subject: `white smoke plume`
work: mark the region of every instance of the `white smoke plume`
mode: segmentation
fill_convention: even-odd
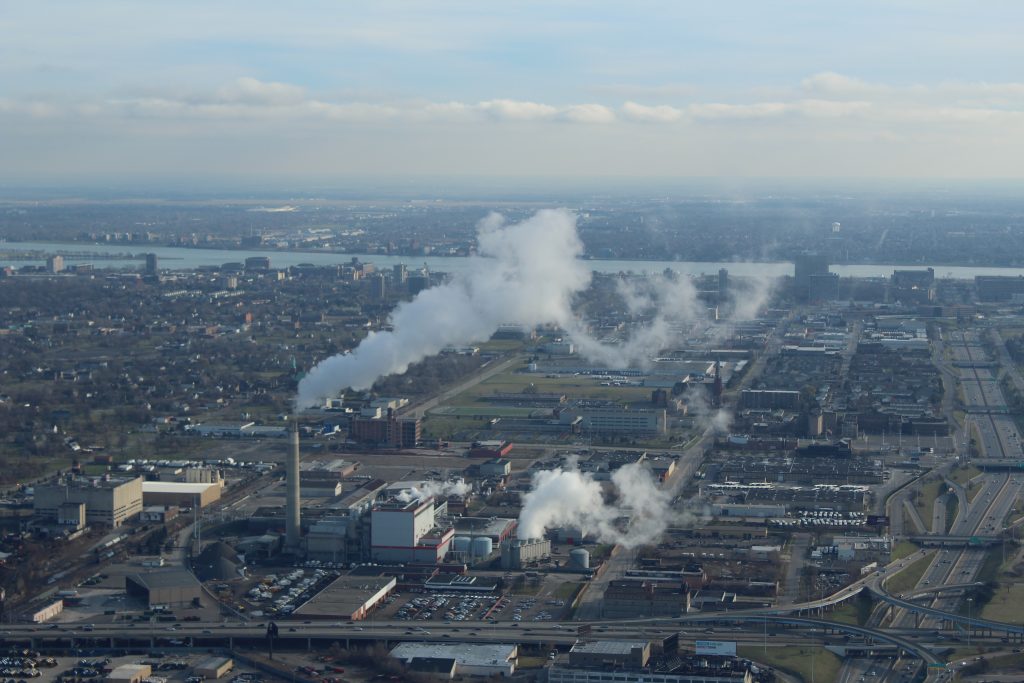
[[[504,323],[514,323],[529,328],[548,323],[566,330],[582,356],[596,364],[611,367],[641,367],[680,336],[680,331],[702,319],[704,310],[690,278],[658,276],[619,283],[618,292],[628,310],[647,321],[633,329],[628,339],[616,344],[605,344],[591,337],[573,311],[574,297],[589,286],[592,273],[580,257],[584,249],[577,234],[575,215],[566,210],[542,210],[518,224],[507,224],[502,216],[493,213],[478,224],[478,255],[467,258],[467,268],[446,284],[424,290],[411,301],[398,304],[391,317],[392,331],[371,332],[353,352],[330,357],[318,363],[299,383],[296,407],[300,409],[316,406],[348,389],[367,390],[382,376],[403,372],[411,365],[451,345],[459,346],[488,339]],[[738,297],[735,316],[752,316],[765,300],[770,288],[754,286],[752,296]]]
[[[617,293],[631,314],[650,318],[642,325],[634,328],[629,338],[620,344],[612,345],[604,344],[588,335],[576,318],[567,329],[580,354],[593,362],[609,367],[642,367],[648,365],[657,352],[671,345],[678,337],[680,325],[701,319],[701,309],[696,290],[690,278],[668,278],[662,275],[653,275],[639,280],[620,280],[617,284]]]
[[[451,495],[464,496],[471,491],[472,487],[463,480],[459,479],[454,481],[434,481],[424,482],[421,487],[414,486],[399,493],[396,497],[399,501],[408,502],[415,500],[423,500],[430,497],[446,497]]]
[[[582,472],[572,462],[566,467],[536,472],[533,477],[531,491],[524,496],[517,532],[519,538],[541,538],[548,529],[567,526],[580,529],[585,535],[594,535],[599,541],[633,547],[655,542],[670,525],[691,524],[694,516],[672,509],[672,492],[661,489],[646,468],[636,463],[621,467],[611,475],[616,497],[613,503],[605,503],[601,484],[590,474]]]
[[[505,322],[531,327],[547,322],[567,326],[574,320],[571,306],[574,295],[587,287],[592,274],[581,259],[582,245],[577,235],[574,214],[565,210],[543,210],[520,223],[508,226],[500,215],[492,214],[478,225],[478,256],[470,257],[467,269],[447,284],[424,290],[411,301],[398,305],[391,317],[393,331],[371,332],[352,353],[330,357],[316,365],[299,384],[297,407],[311,407],[347,388],[361,390],[370,388],[379,377],[405,371],[409,365],[441,351],[444,347],[486,340]]]
[[[687,401],[688,411],[694,418],[701,432],[711,430],[713,434],[719,435],[728,434],[733,415],[728,409],[713,407],[707,398],[705,390],[702,386],[694,386],[686,392],[685,397]]]
[[[778,284],[778,278],[761,276],[750,276],[737,280],[730,279],[728,298],[728,308],[727,315],[730,320],[741,321],[749,321],[760,315]]]

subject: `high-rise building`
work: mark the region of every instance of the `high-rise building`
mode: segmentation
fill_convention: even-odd
[[[393,281],[396,286],[401,286],[405,284],[408,276],[407,268],[405,264],[402,263],[393,265]]]
[[[156,253],[147,253],[145,261],[145,271],[147,274],[154,275],[158,272],[158,258]]]
[[[47,271],[51,273],[57,273],[61,272],[65,269],[64,258],[60,255],[54,255],[47,258]]]
[[[385,299],[387,295],[387,283],[383,274],[378,274],[370,278],[368,283],[371,297],[380,300]]]
[[[723,304],[727,299],[728,295],[728,272],[726,268],[721,268],[718,273],[718,301],[719,305]]]
[[[805,253],[797,256],[794,260],[794,297],[799,301],[809,301],[812,297],[812,277],[817,276],[830,276],[828,256],[809,253]]]

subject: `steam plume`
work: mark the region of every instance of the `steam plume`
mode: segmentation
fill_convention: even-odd
[[[439,497],[453,495],[463,496],[470,492],[471,486],[461,479],[454,481],[438,482],[432,481],[424,483],[422,487],[413,486],[400,492],[397,499],[403,502],[409,502],[415,500],[423,500],[430,497]]]
[[[546,322],[569,326],[573,319],[571,304],[574,295],[589,286],[591,273],[579,258],[583,248],[575,230],[575,215],[565,210],[543,210],[520,223],[507,226],[503,217],[493,213],[478,225],[478,256],[470,257],[467,270],[447,284],[424,290],[414,300],[400,304],[392,315],[393,332],[371,332],[351,354],[333,356],[317,364],[299,384],[297,407],[310,407],[349,388],[360,390],[370,388],[379,377],[405,371],[409,365],[441,351],[446,346],[487,340],[503,322],[532,327]]]
[[[592,274],[580,258],[583,248],[576,231],[576,216],[567,210],[543,210],[517,224],[506,224],[504,217],[493,213],[478,224],[478,256],[468,257],[466,269],[448,283],[422,291],[411,301],[398,304],[391,317],[392,331],[371,332],[352,353],[331,356],[317,364],[300,382],[296,402],[298,408],[312,407],[348,388],[365,391],[381,376],[404,372],[410,365],[451,345],[459,346],[488,339],[504,322],[530,327],[552,323],[567,331],[582,355],[594,363],[610,367],[645,366],[658,351],[669,346],[683,326],[702,320],[702,307],[690,278],[653,276],[639,282],[620,282],[618,292],[628,310],[649,320],[621,344],[609,345],[592,338],[572,310],[573,298],[589,286]],[[736,301],[734,318],[752,317],[767,298],[768,286],[755,286]]]
[[[521,538],[541,538],[547,529],[568,526],[580,529],[585,534],[593,534],[601,541],[632,547],[655,542],[670,525],[689,524],[695,519],[692,515],[672,509],[672,493],[658,487],[649,472],[641,464],[634,463],[619,468],[611,477],[617,496],[615,502],[606,504],[601,485],[588,473],[581,472],[572,463],[568,467],[536,472],[533,477],[531,491],[525,495],[518,523],[517,535]],[[624,518],[630,518],[625,526],[619,522]]]

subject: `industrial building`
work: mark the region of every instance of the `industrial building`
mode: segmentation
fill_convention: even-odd
[[[603,598],[603,616],[607,618],[630,618],[639,616],[658,617],[676,617],[686,614],[690,606],[690,591],[684,582],[659,582],[643,580],[623,579],[609,582]]]
[[[338,578],[312,598],[295,610],[294,616],[310,619],[342,619],[355,621],[363,619],[392,593],[398,581],[392,576],[373,576],[345,575]]]
[[[201,598],[201,585],[193,574],[183,569],[171,569],[158,571],[125,575],[125,588],[129,597],[143,600],[147,606],[151,608],[157,605],[182,606],[191,604]]]
[[[1011,301],[1016,297],[1024,294],[1024,276],[975,276],[975,286],[978,300],[984,302]]]
[[[56,483],[35,486],[33,506],[36,515],[56,521],[60,515],[61,507],[69,503],[85,504],[85,520],[87,524],[117,528],[141,512],[143,505],[143,478],[125,479],[104,477],[100,478],[63,478]]]
[[[510,442],[502,440],[486,440],[484,441],[477,441],[472,443],[468,455],[472,457],[488,458],[492,460],[502,458],[508,455],[513,449],[514,445]]]
[[[193,667],[193,674],[208,680],[221,678],[233,669],[234,665],[233,660],[229,658],[213,656],[203,659]]]
[[[111,683],[141,683],[152,675],[152,667],[148,664],[124,664],[113,669],[107,676],[107,680]]]
[[[197,507],[204,508],[219,500],[221,496],[222,486],[217,483],[197,483],[177,482],[147,481],[142,483],[142,503],[146,506],[172,506],[180,508],[188,508]]]
[[[434,497],[406,502],[395,499],[375,506],[371,513],[371,556],[375,561],[413,563],[440,563],[447,553],[455,532],[450,526],[439,527],[436,523]]]
[[[513,535],[517,527],[517,520],[509,518],[491,517],[474,517],[462,516],[454,519],[454,528],[457,536],[467,536],[471,538],[488,537],[496,548]]]
[[[663,408],[633,408],[612,402],[582,401],[560,412],[559,420],[562,425],[570,425],[578,419],[584,432],[595,434],[664,435],[667,431],[667,410]]]
[[[63,599],[58,599],[35,604],[26,611],[24,613],[23,619],[32,623],[43,623],[54,617],[63,611],[64,604]]]
[[[551,555],[551,541],[546,539],[510,539],[501,544],[502,552],[501,563],[502,569],[523,569],[529,564],[549,559]]]
[[[358,464],[340,459],[330,461],[315,461],[300,464],[300,492],[302,496],[315,497],[334,497],[341,494],[343,490],[343,480],[355,473]]]
[[[415,660],[455,660],[457,674],[468,676],[491,676],[498,675],[511,676],[515,671],[518,655],[518,646],[514,644],[429,643],[406,642],[398,645],[390,652],[390,656],[409,665]]]
[[[367,417],[361,416],[353,418],[350,425],[349,438],[357,442],[392,448],[414,448],[421,439],[422,421],[416,417],[397,417],[391,408],[386,417]]]
[[[622,640],[593,641],[576,643],[570,651],[569,656],[570,665],[578,667],[599,667],[612,666],[636,668],[641,668],[647,666],[651,653],[650,642],[645,640],[632,641]]]

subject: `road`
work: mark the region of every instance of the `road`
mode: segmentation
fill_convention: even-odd
[[[492,362],[471,378],[422,402],[406,408],[402,411],[405,416],[423,418],[427,412],[441,403],[445,402],[496,375],[506,371],[523,360],[522,356],[517,355],[499,362]]]

